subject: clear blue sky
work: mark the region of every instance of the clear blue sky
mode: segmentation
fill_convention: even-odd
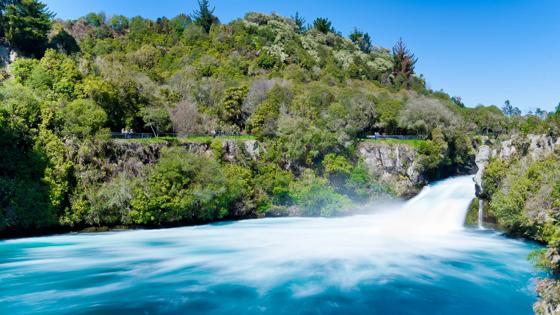
[[[346,35],[356,26],[370,33],[375,44],[389,48],[402,36],[419,59],[416,72],[424,74],[428,80],[429,87],[435,90],[443,89],[451,95],[461,96],[467,105],[488,104],[502,105],[505,99],[510,99],[512,104],[526,111],[539,107],[551,111],[560,101],[560,1],[554,0],[352,0],[339,1],[319,0],[210,0],[216,8],[215,14],[224,22],[243,16],[246,12],[253,11],[268,13],[273,12],[288,16],[298,11],[310,22],[317,16],[327,17],[332,20],[336,29]],[[120,14],[131,16],[139,15],[151,18],[163,16],[171,17],[183,12],[190,13],[196,6],[196,0],[45,0],[60,19],[76,18],[93,11],[104,11],[107,15]]]

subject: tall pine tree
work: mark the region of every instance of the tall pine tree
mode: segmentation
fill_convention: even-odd
[[[401,37],[397,43],[392,49],[394,65],[394,70],[393,68],[396,83],[401,84],[408,86],[414,73],[415,66],[417,59],[411,51],[407,47]]]
[[[353,32],[349,36],[352,42],[357,45],[362,51],[366,53],[370,52],[372,46],[371,39],[370,35],[366,32],[366,33],[361,31],[356,28],[355,28]]]
[[[14,48],[25,54],[30,55],[39,56],[43,54],[48,40],[47,36],[52,24],[51,19],[54,15],[47,9],[47,5],[36,0],[20,0],[18,1],[9,1],[5,8],[3,17],[5,36],[8,43]]]
[[[215,8],[210,9],[209,2],[208,0],[198,0],[199,9],[194,11],[193,16],[195,23],[203,28],[208,33],[210,30],[212,25],[219,23],[219,19],[213,15]]]

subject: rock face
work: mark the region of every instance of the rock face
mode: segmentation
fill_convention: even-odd
[[[0,69],[4,68],[8,68],[10,64],[14,62],[17,59],[18,55],[16,51],[12,50],[10,46],[5,43],[0,39]]]
[[[371,175],[375,176],[381,183],[388,185],[394,189],[396,195],[406,197],[411,196],[418,192],[425,183],[425,178],[417,171],[417,151],[409,145],[380,143],[363,142],[358,145],[358,151],[360,156],[364,161]]]
[[[547,279],[538,281],[536,289],[540,299],[533,305],[533,309],[536,314],[547,315],[560,315],[560,302],[557,297],[560,297],[560,285],[557,280]]]
[[[482,178],[485,168],[490,158],[490,148],[488,145],[484,144],[479,147],[478,152],[475,158],[475,163],[478,169],[478,170],[474,177],[476,192],[477,197],[483,192]]]
[[[557,139],[546,135],[528,135],[526,136],[515,136],[511,139],[500,142],[492,152],[491,156],[506,160],[515,156],[522,157],[530,156],[533,159],[541,158],[549,154],[554,153],[556,148],[560,145],[560,138]]]
[[[83,152],[79,149],[79,146],[67,140],[66,145],[69,149],[69,157],[79,165],[88,166],[83,168],[84,172],[90,169],[97,170],[103,178],[112,178],[121,173],[126,173],[135,176],[140,175],[147,165],[155,164],[160,158],[162,150],[167,147],[176,146],[185,148],[186,152],[207,156],[209,158],[214,158],[214,155],[220,153],[222,160],[232,162],[239,162],[258,159],[263,150],[262,145],[258,141],[252,140],[237,141],[235,140],[221,140],[221,152],[216,152],[211,143],[205,142],[186,142],[178,144],[168,142],[146,143],[124,140],[101,141],[95,144],[94,149]]]
[[[482,177],[485,168],[488,162],[492,158],[498,158],[504,160],[508,160],[515,157],[522,158],[530,158],[534,160],[544,157],[549,154],[554,153],[557,148],[560,148],[560,139],[545,135],[535,135],[519,136],[514,136],[510,139],[499,142],[494,142],[484,138],[483,143],[479,148],[476,157],[476,163],[478,170],[475,176],[476,188],[477,197],[483,192]]]
[[[475,160],[480,171],[476,174],[475,179],[477,186],[477,195],[481,196],[484,188],[482,184],[482,177],[486,166],[489,160],[493,158],[500,159],[506,161],[513,159],[520,159],[521,162],[525,161],[538,160],[556,152],[560,147],[560,138],[556,138],[546,135],[528,135],[524,136],[518,135],[509,139],[498,142],[493,142],[486,139],[483,140],[484,144],[480,146]],[[534,305],[534,310],[537,314],[554,315],[560,315],[560,281],[553,279],[546,279],[538,281],[536,289],[540,299]],[[554,249],[548,248],[546,255],[546,260],[550,263],[556,265],[560,265],[560,253]],[[534,222],[539,222],[546,221],[548,215],[537,209],[533,209],[528,214]]]

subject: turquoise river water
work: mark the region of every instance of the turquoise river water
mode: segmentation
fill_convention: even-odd
[[[507,238],[494,231],[463,228],[467,208],[475,192],[471,177],[457,177],[428,186],[416,197],[406,202],[371,206],[367,215],[338,218],[288,218],[249,220],[183,228],[66,235],[0,241],[0,314],[451,314],[455,315],[466,314],[531,314],[535,299],[534,282],[538,275],[526,257],[537,245]]]

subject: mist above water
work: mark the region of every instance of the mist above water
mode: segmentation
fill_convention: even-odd
[[[535,297],[531,285],[535,273],[526,258],[533,245],[502,237],[496,233],[464,229],[464,221],[467,209],[474,195],[474,185],[470,176],[447,180],[425,188],[418,196],[406,202],[370,208],[372,214],[339,218],[290,218],[251,220],[185,228],[55,236],[5,241],[0,243],[0,313],[87,313],[91,312],[186,313],[270,313],[299,313],[460,314],[492,314],[499,310],[512,314],[527,314]]]

